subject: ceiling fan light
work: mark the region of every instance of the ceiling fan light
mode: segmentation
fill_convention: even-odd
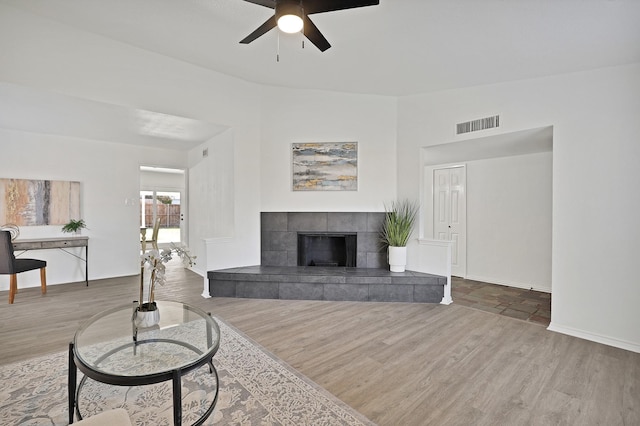
[[[275,14],[278,28],[285,33],[295,33],[301,31],[303,28],[303,10],[299,0],[281,0],[276,1],[275,10]]]
[[[296,15],[291,14],[287,14],[280,17],[277,21],[278,28],[282,31],[286,33],[295,33],[301,31],[303,27],[303,21],[301,17]]]

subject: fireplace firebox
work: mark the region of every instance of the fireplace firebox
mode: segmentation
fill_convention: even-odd
[[[298,266],[333,266],[356,267],[357,247],[357,233],[341,233],[319,232],[308,233],[298,232]]]

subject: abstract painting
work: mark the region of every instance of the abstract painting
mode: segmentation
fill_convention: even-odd
[[[292,159],[293,191],[357,191],[357,142],[341,142],[337,143],[292,143]]]
[[[68,223],[70,219],[80,219],[80,182],[39,180],[9,179],[0,179],[0,224],[10,223],[20,226],[53,225],[62,225]]]

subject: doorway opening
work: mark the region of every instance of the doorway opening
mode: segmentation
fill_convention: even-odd
[[[141,167],[139,201],[140,199],[140,212],[139,212],[141,232],[146,233],[147,239],[151,239],[152,230],[156,219],[159,219],[158,243],[159,247],[168,247],[170,243],[178,243],[185,242],[185,207],[184,198],[185,174],[184,170],[147,167]]]
[[[421,236],[426,239],[452,241],[451,275],[472,280],[551,293],[553,167],[553,126],[544,127],[424,147],[422,151],[423,181]],[[466,221],[465,240],[456,240],[455,231],[455,207],[462,202],[466,203],[460,210],[460,218]],[[456,179],[454,172],[460,165],[464,165],[464,175]],[[466,254],[466,258],[458,257],[461,268],[455,268],[456,254]],[[461,187],[455,183],[455,179],[465,184]],[[440,217],[447,219],[440,222]]]

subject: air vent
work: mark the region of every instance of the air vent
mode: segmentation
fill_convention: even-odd
[[[466,122],[456,124],[456,134],[462,134],[477,131],[493,128],[499,127],[499,114],[494,116],[488,117]]]

